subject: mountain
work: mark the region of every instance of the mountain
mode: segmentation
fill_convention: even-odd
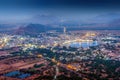
[[[60,17],[58,17],[54,15],[46,14],[42,15],[38,15],[34,16],[31,20],[32,24],[28,23],[20,24],[0,24],[0,32],[9,31],[12,33],[17,34],[37,34],[41,32],[44,32],[54,30],[63,32],[63,27],[66,27],[67,29],[67,31],[78,30],[120,30],[120,14],[118,13],[108,13],[110,14],[105,14],[96,16],[96,17],[89,20],[85,21],[87,22],[81,20],[77,19],[79,20],[63,19],[61,21]],[[37,22],[38,20],[38,24]],[[90,22],[88,22],[86,21],[88,21]]]
[[[15,34],[28,34],[32,35],[37,34],[41,32],[44,32],[52,30],[61,31],[62,29],[63,28],[56,27],[52,27],[48,25],[36,24],[27,24],[29,25],[19,27],[19,28],[14,31]]]

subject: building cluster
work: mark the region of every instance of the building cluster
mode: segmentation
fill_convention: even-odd
[[[77,80],[102,80],[106,79],[111,80],[119,80],[120,78],[120,36],[119,32],[115,31],[79,31],[67,32],[65,27],[63,33],[59,32],[48,32],[40,33],[39,35],[35,36],[26,35],[22,35],[4,34],[0,33],[0,79],[3,80],[18,80],[22,79],[27,80],[33,79],[40,80],[48,78],[48,80],[58,79],[64,78],[67,80],[75,80],[71,78],[73,77]]]

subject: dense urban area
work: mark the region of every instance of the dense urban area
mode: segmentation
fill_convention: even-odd
[[[66,27],[64,27],[62,32],[51,31],[43,32],[40,33],[35,36],[27,35],[10,34],[4,33],[0,33],[0,80],[120,80],[120,35],[119,30],[96,30],[92,31],[88,30],[68,31]]]

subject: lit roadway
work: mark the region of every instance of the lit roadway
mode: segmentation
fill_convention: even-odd
[[[61,63],[48,57],[45,57],[45,59],[48,59],[55,63],[56,63],[56,73],[54,77],[54,80],[56,80],[59,73],[59,69],[58,66],[62,67],[70,71],[76,73],[80,78],[81,76],[81,74],[76,72],[76,70],[70,69],[67,67],[69,65]]]

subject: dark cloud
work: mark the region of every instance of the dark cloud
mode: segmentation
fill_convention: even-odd
[[[22,7],[40,8],[43,7],[41,8],[45,7],[43,8],[54,7],[52,8],[57,7],[75,7],[80,8],[78,7],[91,8],[96,8],[94,7],[99,8],[120,8],[120,0],[0,0],[0,4],[1,8],[2,6],[6,7],[4,6],[8,7],[6,6]]]

